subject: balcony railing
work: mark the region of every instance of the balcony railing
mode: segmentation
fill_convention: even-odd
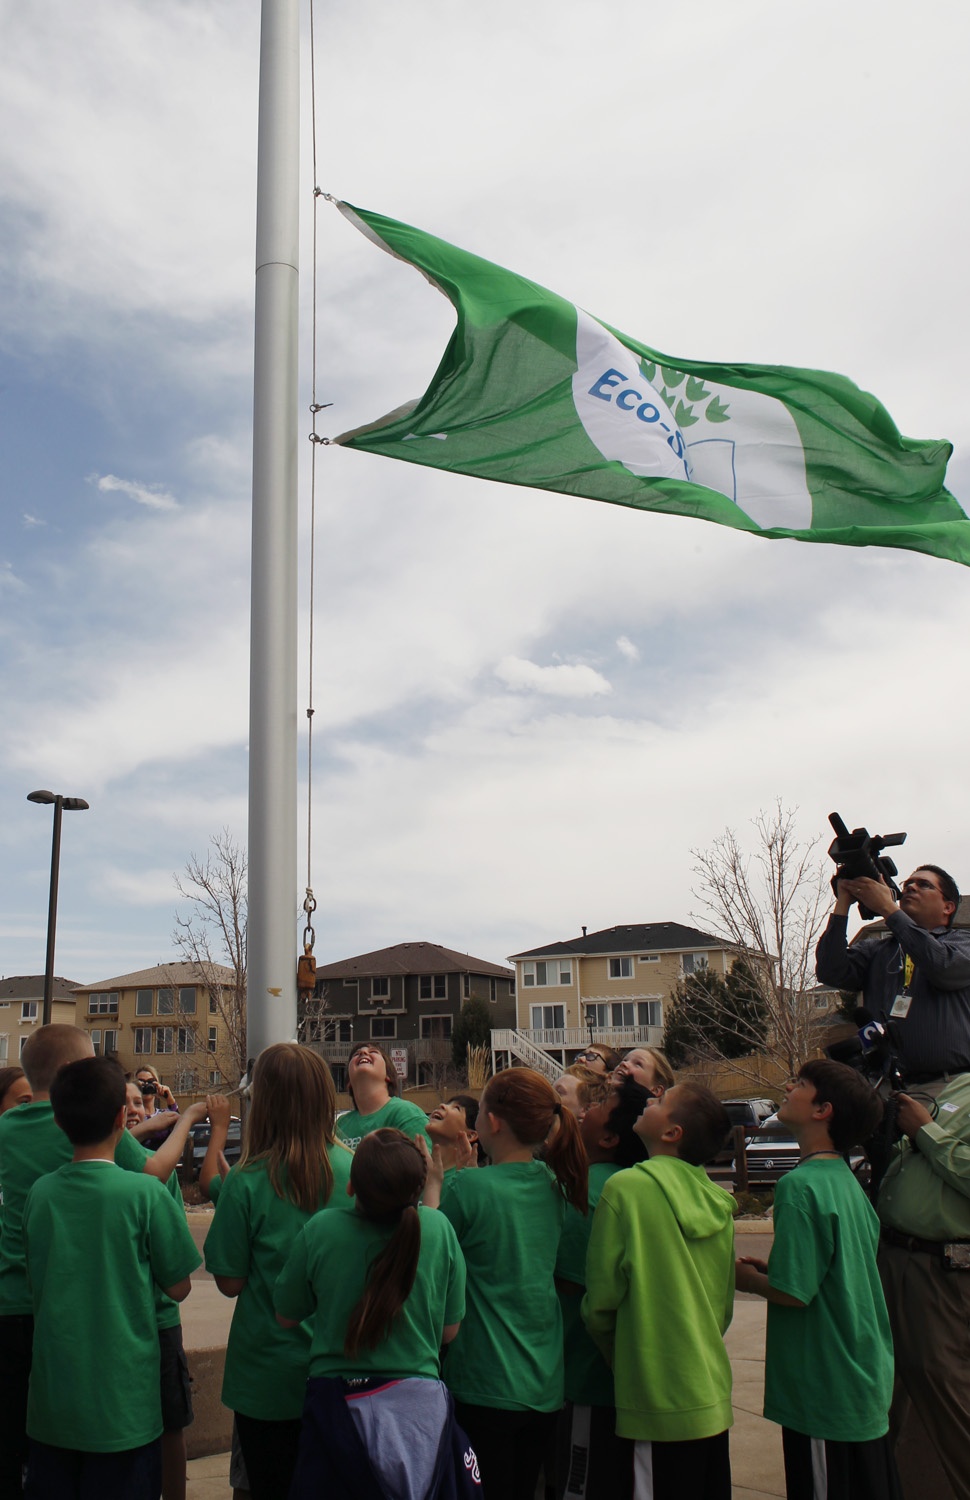
[[[545,1050],[579,1050],[590,1044],[602,1044],[619,1051],[638,1046],[661,1046],[663,1027],[632,1025],[625,1027],[592,1027],[592,1036],[588,1027],[574,1027],[547,1029],[517,1027],[517,1034]],[[492,1035],[493,1046],[498,1050],[507,1050],[508,1042],[501,1039],[511,1036],[511,1031],[493,1030]]]

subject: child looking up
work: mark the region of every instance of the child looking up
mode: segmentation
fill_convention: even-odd
[[[617,1438],[613,1374],[585,1328],[580,1309],[586,1282],[586,1260],[594,1210],[606,1182],[616,1173],[646,1158],[646,1147],[634,1128],[652,1096],[631,1078],[622,1078],[618,1088],[588,1106],[579,1127],[589,1162],[589,1215],[568,1206],[556,1264],[556,1280],[563,1320],[564,1384],[565,1404],[559,1420],[557,1493],[568,1500],[592,1500],[601,1495],[614,1500],[628,1500],[632,1494],[633,1446],[629,1439]]]
[[[731,1368],[722,1339],[733,1309],[733,1198],[710,1181],[701,1165],[714,1155],[731,1126],[725,1109],[706,1088],[683,1082],[651,1100],[634,1127],[649,1151],[649,1159],[611,1177],[603,1187],[590,1234],[583,1311],[588,1330],[614,1371],[618,1436],[634,1439],[634,1493],[636,1500],[731,1499],[728,1429],[732,1421]]]
[[[375,1474],[384,1495],[435,1494],[435,1476],[451,1454],[446,1442],[452,1402],[440,1380],[439,1349],[454,1338],[464,1311],[465,1267],[454,1232],[445,1216],[417,1205],[425,1184],[427,1157],[398,1130],[383,1129],[365,1136],[352,1159],[349,1186],[357,1212],[318,1214],[300,1232],[276,1285],[274,1300],[280,1324],[292,1329],[304,1318],[312,1318],[313,1332],[298,1463],[290,1499],[357,1494],[372,1495]]]
[[[0,1500],[8,1500],[21,1494],[21,1468],[27,1452],[26,1417],[33,1331],[33,1306],[27,1282],[22,1218],[28,1193],[37,1179],[71,1161],[71,1144],[54,1119],[49,1093],[52,1080],[63,1064],[94,1056],[90,1035],[80,1028],[55,1022],[35,1029],[24,1046],[21,1060],[32,1091],[32,1101],[0,1116],[0,1180],[4,1201],[0,1250]],[[204,1104],[185,1111],[162,1150],[153,1156],[123,1132],[114,1154],[118,1165],[135,1173],[146,1173],[166,1183],[177,1165],[191,1125],[206,1116]],[[169,1303],[177,1325],[179,1310]]]
[[[428,1117],[427,1134],[439,1152],[446,1177],[453,1174],[460,1166],[477,1166],[480,1162],[480,1149],[476,1127],[479,1103],[472,1095],[455,1095],[438,1106]]]
[[[277,1323],[273,1307],[273,1289],[298,1232],[319,1209],[348,1204],[345,1192],[350,1173],[351,1152],[334,1140],[335,1094],[329,1068],[318,1054],[293,1042],[268,1046],[256,1059],[242,1157],[223,1183],[205,1245],[206,1266],[225,1296],[237,1298],[228,1341],[221,1400],[234,1412],[253,1500],[270,1500],[286,1495],[296,1455],[310,1351],[310,1330],[308,1325],[286,1334]]]
[[[395,1068],[380,1047],[372,1043],[362,1042],[353,1047],[347,1060],[348,1090],[354,1108],[340,1117],[338,1128],[339,1139],[353,1149],[368,1132],[383,1128],[397,1128],[413,1139],[425,1131],[428,1116],[412,1101],[397,1097],[398,1082]],[[432,1143],[425,1137],[430,1152]]]
[[[775,1191],[773,1244],[768,1263],[745,1258],[737,1264],[737,1288],[768,1298],[764,1416],[782,1425],[788,1500],[812,1499],[820,1475],[826,1500],[894,1500],[900,1493],[887,1432],[893,1381],[893,1352],[887,1312],[876,1264],[879,1220],[842,1155],[876,1131],[884,1106],[868,1082],[845,1064],[813,1059],[789,1083],[777,1115],[797,1137],[801,1158],[798,1167],[780,1180]]]
[[[120,1170],[113,1159],[125,1128],[125,1078],[112,1058],[88,1057],[62,1067],[49,1086],[54,1118],[73,1147],[73,1162],[37,1179],[28,1197],[22,1223],[36,1328],[27,1417],[30,1444],[26,1496],[98,1497],[102,1500],[156,1500],[161,1484],[159,1355],[154,1296],[156,1285],[177,1302],[189,1295],[191,1274],[200,1260],[180,1206],[152,1176]]]
[[[484,1170],[458,1172],[442,1197],[442,1210],[454,1226],[467,1266],[467,1307],[465,1320],[445,1362],[445,1381],[455,1397],[457,1418],[477,1453],[486,1500],[532,1500],[544,1452],[562,1404],[562,1322],[554,1284],[555,1263],[567,1202],[585,1211],[587,1190],[587,1163],[576,1122],[545,1078],[527,1068],[508,1068],[489,1081],[481,1097],[477,1125],[479,1141],[493,1164]],[[545,1145],[544,1161],[536,1161],[534,1153]]]

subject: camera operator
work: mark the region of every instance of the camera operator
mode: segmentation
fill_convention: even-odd
[[[891,1026],[891,1042],[908,1091],[892,1095],[896,1124],[902,1134],[881,1183],[875,1205],[882,1225],[879,1264],[893,1335],[896,1374],[889,1430],[897,1440],[911,1403],[915,1406],[957,1496],[970,1498],[970,1370],[966,1339],[970,1310],[970,932],[951,927],[961,898],[954,880],[938,866],[921,866],[902,884],[898,907],[888,884],[870,878],[836,879],[836,905],[816,950],[818,979],[844,989],[861,989],[868,1013]],[[847,916],[855,900],[886,922],[890,937],[846,944]],[[925,1493],[925,1472],[908,1475],[900,1468],[905,1488],[912,1497]],[[905,1468],[909,1452],[896,1453]]]
[[[924,865],[902,883],[898,907],[887,883],[870,878],[836,879],[836,905],[816,949],[816,975],[821,982],[841,989],[862,990],[864,1006],[881,1022],[892,1021],[894,1045],[907,1086],[940,1088],[949,1076],[970,1070],[970,931],[951,927],[961,897],[953,878],[937,866]],[[890,939],[867,939],[847,945],[847,917],[855,900],[886,922]]]

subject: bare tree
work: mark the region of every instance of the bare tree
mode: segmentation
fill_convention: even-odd
[[[702,903],[703,915],[694,919],[711,921],[746,961],[746,967],[762,1001],[767,1024],[748,1021],[743,1008],[730,1018],[739,1048],[769,1056],[791,1074],[817,1050],[814,1000],[809,992],[814,980],[814,947],[828,907],[828,887],[825,868],[818,854],[819,840],[803,841],[796,832],[796,810],[784,808],[779,798],[770,810],[761,810],[751,822],[755,832],[753,853],[746,852],[733,829],[728,829],[706,850],[692,850],[697,883],[692,894]],[[735,1058],[732,1065],[740,1072],[756,1071],[745,1067],[743,1058]]]
[[[208,994],[206,1009],[194,1017],[180,1017],[181,1023],[193,1029],[199,1049],[222,1074],[226,1083],[234,1090],[247,1067],[246,1017],[247,951],[247,854],[226,828],[210,838],[208,850],[203,859],[192,853],[181,876],[175,876],[176,887],[188,909],[176,914],[173,941],[182,958],[196,969],[198,982]],[[210,1026],[216,1031],[216,1049],[209,1045]]]

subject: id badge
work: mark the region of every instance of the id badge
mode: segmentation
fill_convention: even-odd
[[[897,1019],[904,1019],[908,1014],[911,1005],[912,997],[909,993],[903,992],[896,997],[891,1008],[890,1017]]]

